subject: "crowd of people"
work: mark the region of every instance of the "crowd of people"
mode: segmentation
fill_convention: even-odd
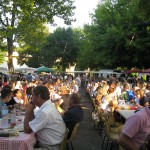
[[[110,127],[118,127],[118,131],[120,128],[120,136],[118,140],[118,142],[124,149],[131,150],[136,150],[140,149],[147,138],[150,134],[150,82],[143,81],[142,79],[138,78],[137,78],[133,80],[122,80],[122,81],[116,78],[110,77],[106,78],[108,79],[103,79],[96,81],[92,81],[88,83],[87,87],[87,91],[92,99],[94,99],[95,102],[98,108],[99,113],[108,114],[109,118]],[[136,113],[127,119],[127,120],[120,116],[117,110],[121,110],[122,109],[129,109],[135,110]]]
[[[150,123],[149,119],[150,109],[150,83],[142,80],[138,78],[134,78],[133,80],[121,80],[111,76],[104,79],[103,78],[93,77],[90,78],[84,74],[82,76],[78,75],[74,77],[72,75],[50,74],[44,76],[40,76],[37,74],[32,75],[30,73],[26,75],[12,75],[11,77],[1,76],[0,81],[1,91],[0,108],[2,108],[5,103],[11,111],[13,108],[21,109],[25,109],[24,132],[27,133],[36,132],[37,142],[36,147],[42,147],[52,149],[59,149],[65,134],[66,128],[70,129],[69,130],[68,138],[70,137],[73,129],[76,123],[81,121],[83,117],[83,111],[80,105],[80,99],[79,90],[81,86],[86,87],[87,92],[101,110],[106,113],[111,114],[112,122],[112,126],[122,126],[123,128],[120,135],[119,142],[120,145],[127,149],[138,149],[142,144],[150,133]],[[118,109],[131,109],[140,110],[127,120],[123,122],[118,121],[114,111]],[[136,126],[135,130],[131,129]]]
[[[1,77],[1,91],[0,108],[1,111],[5,104],[9,109],[10,113],[12,109],[25,109],[24,130],[25,133],[30,133],[32,132],[36,133],[37,143],[34,147],[40,147],[44,148],[49,149],[59,150],[62,142],[65,135],[66,129],[68,127],[69,131],[67,138],[70,138],[74,127],[77,123],[82,121],[83,115],[83,111],[81,105],[80,107],[80,102],[81,98],[79,93],[80,81],[78,78],[74,78],[70,75],[63,76],[63,79],[61,75],[49,75],[45,76],[33,75],[29,74],[22,77],[17,77],[16,81],[8,79],[4,86],[4,79]],[[0,117],[4,117],[2,113]]]

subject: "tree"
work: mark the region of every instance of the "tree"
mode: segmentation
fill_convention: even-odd
[[[92,17],[93,24],[87,28],[87,25],[85,29],[86,37],[86,42],[89,46],[85,46],[84,50],[80,53],[84,56],[88,55],[90,59],[80,58],[80,63],[85,64],[92,69],[97,68],[109,68],[126,67],[130,68],[135,66],[139,68],[148,67],[150,64],[148,60],[150,53],[149,49],[150,43],[150,27],[149,18],[140,10],[139,5],[139,0],[134,1],[120,0],[107,0],[100,4],[99,4]],[[141,58],[142,55],[144,55],[144,59]]]
[[[73,12],[71,11],[75,8],[73,5],[73,0],[59,0],[61,1],[53,0],[26,0],[22,1],[14,0],[1,0],[0,3],[0,35],[7,41],[8,57],[8,65],[9,69],[13,70],[12,58],[12,54],[15,48],[14,43],[19,41],[17,40],[20,39],[25,39],[25,35],[27,32],[34,33],[36,30],[36,28],[39,24],[44,23],[53,23],[54,21],[54,16],[59,16],[57,17],[63,18],[65,23],[70,24],[72,20]]]
[[[19,63],[22,64],[26,63],[27,65],[35,68],[40,67],[38,66],[43,64],[41,64],[43,57],[41,51],[42,47],[46,44],[46,40],[49,33],[48,32],[48,28],[45,26],[41,24],[39,24],[36,28],[36,32],[32,33],[33,32],[27,32],[25,35],[24,39],[19,38],[19,50],[18,48],[19,54]]]
[[[70,28],[64,29],[66,28],[57,28],[53,33],[48,36],[46,47],[45,45],[42,50],[41,50],[43,58],[43,60],[42,64],[43,64],[50,67],[55,66],[63,68],[63,70],[68,67],[76,64],[76,60],[79,49],[78,46],[78,37],[80,32],[78,30],[74,30]]]
[[[0,37],[0,64],[4,62],[5,59],[4,59],[7,53],[6,54],[7,50],[6,43],[4,42],[3,41],[1,37],[1,34]]]
[[[150,20],[150,14],[149,16],[150,12],[150,8],[149,10],[150,6],[150,1],[148,0],[139,0],[138,7],[139,5],[140,11],[142,11]]]
[[[94,26],[86,25],[84,25],[84,28],[82,32],[82,38],[80,38],[80,43],[81,43],[79,48],[80,50],[78,54],[77,60],[78,64],[77,62],[78,69],[79,67],[81,71],[82,70],[89,68],[96,68],[96,64],[95,57],[96,59],[96,54],[94,50],[94,46],[93,42],[96,43],[94,36],[94,32],[98,31],[96,30],[95,30]]]

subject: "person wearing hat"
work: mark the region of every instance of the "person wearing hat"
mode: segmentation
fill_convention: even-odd
[[[133,115],[126,120],[124,127],[120,136],[118,140],[118,143],[124,148],[128,150],[138,150],[142,145],[145,141],[147,137],[150,133],[150,117],[149,119],[150,113],[150,105],[149,105],[141,109]],[[150,98],[148,102],[150,104]]]
[[[64,113],[64,111],[61,107],[62,102],[63,104],[63,100],[61,96],[56,93],[53,93],[51,99],[51,100],[55,105],[55,106],[60,114],[63,115]]]

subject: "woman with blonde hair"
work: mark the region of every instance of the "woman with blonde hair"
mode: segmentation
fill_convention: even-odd
[[[113,100],[111,101],[110,101],[108,106],[109,108],[108,114],[109,120],[109,122],[111,129],[112,132],[116,132],[121,133],[123,127],[123,123],[117,121],[115,117],[116,113],[116,111],[114,110],[119,109],[118,102],[117,100]]]

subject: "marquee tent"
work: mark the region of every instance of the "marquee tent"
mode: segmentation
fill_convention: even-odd
[[[46,73],[54,72],[54,70],[50,68],[43,66],[42,66],[38,68],[34,71],[39,73],[44,72],[48,72]]]
[[[22,66],[15,69],[16,72],[29,73],[29,72],[32,73],[35,71],[35,68],[28,67],[25,63],[22,65]]]

